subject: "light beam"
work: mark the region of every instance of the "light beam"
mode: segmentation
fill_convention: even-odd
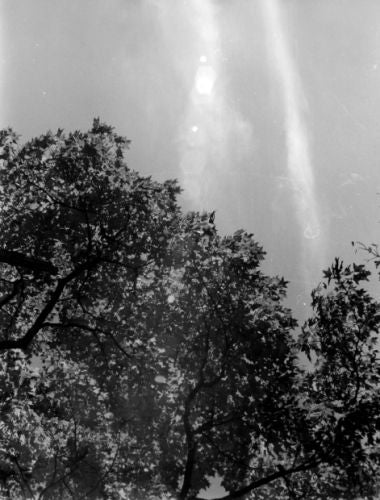
[[[193,0],[184,4],[184,17],[190,20],[194,29],[192,39],[193,47],[189,47],[189,58],[192,65],[192,79],[188,95],[187,105],[183,116],[179,141],[179,150],[181,174],[181,183],[184,188],[184,196],[190,203],[192,209],[201,210],[210,210],[215,208],[214,203],[232,166],[231,155],[237,149],[243,151],[250,138],[251,127],[229,104],[223,79],[223,60],[221,56],[223,49],[217,15],[216,3],[211,0]]]
[[[302,83],[293,57],[290,50],[285,24],[279,1],[275,0],[262,0],[261,4],[268,37],[269,52],[273,57],[274,64],[281,90],[284,109],[287,155],[287,168],[295,194],[294,198],[297,214],[303,237],[314,241],[312,250],[315,254],[314,258],[322,259],[324,248],[322,237],[320,219],[315,190],[314,176],[310,148],[309,134],[304,117],[304,112],[306,101],[302,87]],[[303,269],[307,275],[307,269]]]

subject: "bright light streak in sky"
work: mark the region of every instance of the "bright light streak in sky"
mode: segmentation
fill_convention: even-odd
[[[212,66],[206,65],[199,66],[196,74],[195,83],[195,87],[199,94],[211,96],[213,90],[216,78],[216,74]]]
[[[212,123],[215,118],[215,113],[220,103],[220,97],[215,92],[215,83],[217,78],[218,64],[217,54],[220,42],[212,5],[209,0],[193,0],[184,7],[189,10],[188,15],[193,19],[196,30],[194,37],[205,52],[198,55],[198,65],[195,70],[193,83],[189,94],[187,108],[183,119],[180,152],[180,163],[185,196],[190,200],[198,204],[204,200],[207,187],[207,172],[210,150],[215,139],[216,129],[213,129]]]
[[[266,28],[268,33],[269,53],[274,57],[274,68],[277,74],[281,89],[284,108],[287,155],[287,164],[288,172],[294,191],[294,198],[299,222],[301,226],[303,237],[309,240],[314,240],[311,250],[315,253],[314,257],[321,259],[323,255],[324,249],[320,228],[320,219],[314,183],[314,175],[309,143],[309,134],[304,118],[304,110],[306,103],[301,80],[293,57],[290,51],[284,19],[279,0],[262,0],[262,6]]]
[[[227,174],[232,167],[231,160],[231,151],[246,143],[249,139],[251,130],[250,126],[229,104],[223,79],[222,54],[222,46],[215,6],[212,0],[194,0],[183,4],[183,8],[187,11],[182,14],[193,21],[194,30],[193,39],[194,47],[190,48],[188,56],[192,55],[193,77],[189,91],[186,109],[182,121],[179,144],[181,176],[181,183],[184,188],[184,197],[191,203],[191,209],[208,210],[213,208],[212,195],[215,195],[215,189],[219,182],[225,179]],[[199,53],[193,53],[196,46]]]

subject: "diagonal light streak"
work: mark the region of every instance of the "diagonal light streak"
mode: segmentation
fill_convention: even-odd
[[[192,20],[194,40],[189,52],[193,59],[192,85],[189,89],[186,107],[182,120],[179,144],[179,155],[181,174],[181,183],[184,188],[184,194],[193,208],[210,210],[214,208],[213,201],[217,195],[218,181],[220,189],[231,169],[231,150],[245,144],[250,136],[251,130],[250,125],[229,105],[223,78],[222,46],[216,11],[216,4],[211,0],[192,0],[184,4],[185,15]]]
[[[284,21],[279,0],[262,0],[262,9],[268,37],[269,50],[274,59],[274,66],[281,89],[284,110],[287,156],[287,164],[288,174],[294,189],[294,198],[299,222],[304,237],[310,240],[314,240],[312,251],[321,260],[324,246],[322,239],[320,219],[316,195],[312,160],[310,150],[309,134],[304,118],[304,110],[306,101],[302,87],[302,83],[293,57],[290,50]]]

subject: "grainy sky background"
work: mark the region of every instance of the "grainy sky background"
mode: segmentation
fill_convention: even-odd
[[[0,127],[11,126],[26,139],[60,127],[67,131],[90,128],[93,118],[98,116],[133,141],[127,160],[130,167],[159,179],[178,178],[184,189],[182,202],[185,209],[216,210],[216,223],[221,232],[231,232],[241,227],[253,232],[268,252],[266,269],[291,280],[290,299],[300,318],[309,302],[308,294],[334,256],[343,256],[348,262],[356,258],[350,243],[353,239],[368,243],[379,241],[380,140],[380,1],[374,0],[193,0],[0,0]]]

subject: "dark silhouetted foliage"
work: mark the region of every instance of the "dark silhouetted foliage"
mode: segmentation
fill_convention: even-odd
[[[380,306],[360,285],[370,274],[363,265],[344,266],[338,258],[325,274],[326,282],[313,292],[314,314],[295,341],[296,322],[283,303],[287,284],[282,278],[267,276],[260,268],[265,253],[251,235],[241,230],[230,236],[219,236],[214,224],[215,214],[182,213],[176,199],[180,190],[175,181],[155,182],[129,169],[124,159],[128,141],[116,134],[112,128],[96,119],[90,132],[48,133],[21,146],[12,130],[0,131],[1,224],[0,245],[0,485],[3,498],[68,499],[163,499],[194,500],[202,498],[201,490],[208,487],[212,477],[219,476],[227,492],[224,499],[246,498],[373,498],[377,488],[379,432],[379,377],[378,336]],[[304,351],[313,363],[307,370],[300,367],[299,353]]]

